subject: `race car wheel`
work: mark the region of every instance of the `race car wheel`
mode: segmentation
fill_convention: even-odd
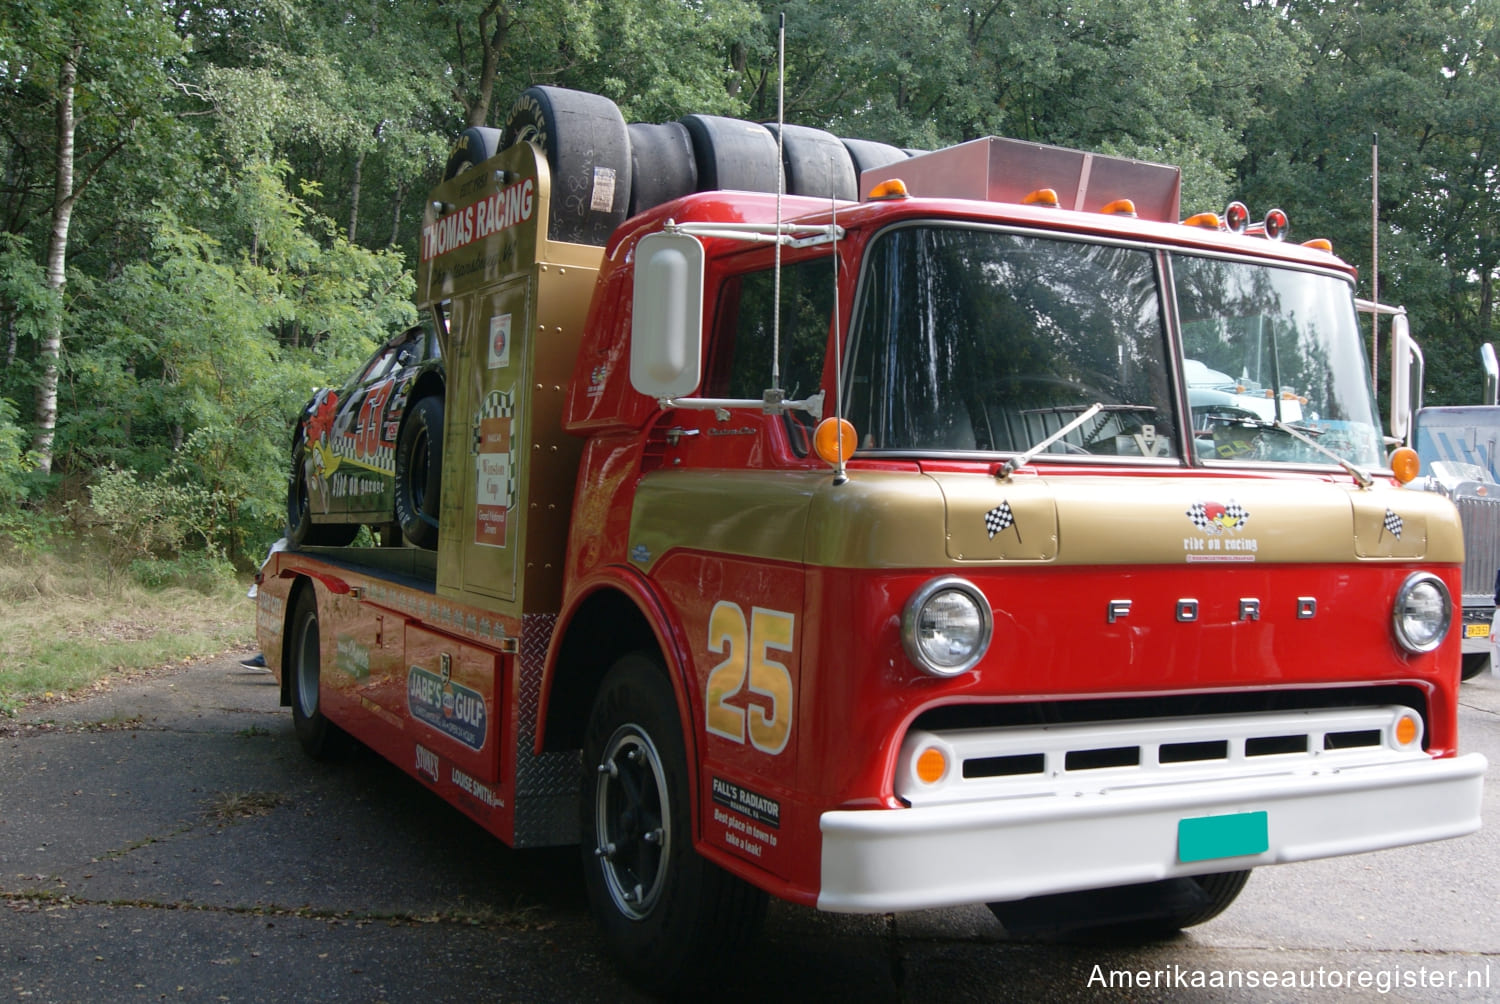
[[[459,136],[452,148],[442,176],[445,182],[492,157],[502,149],[502,135],[499,129],[478,126],[465,129]]]
[[[629,133],[615,102],[601,95],[539,84],[523,91],[508,116],[501,140],[506,148],[521,140],[530,140],[544,152],[551,175],[548,235],[549,239],[602,246],[626,216],[632,182]]]
[[[398,440],[394,471],[394,516],[404,536],[414,545],[429,549],[437,548],[440,504],[444,406],[441,397],[433,395],[420,399],[409,409]]]
[[[1244,889],[1250,870],[1169,879],[1125,886],[1033,897],[1024,900],[987,904],[1009,934],[1017,938],[1051,940],[1079,938],[1091,941],[1141,942],[1167,937],[1183,928],[1206,922],[1224,911]]]
[[[580,804],[580,830],[587,894],[607,947],[621,969],[638,984],[655,993],[681,992],[694,986],[723,961],[723,954],[752,941],[765,913],[766,895],[700,857],[693,847],[689,773],[676,699],[658,658],[634,652],[615,662],[595,698],[585,734]]]
[[[663,124],[631,123],[628,127],[630,146],[632,183],[628,213],[632,216],[697,190],[698,175],[691,138],[685,126],[677,121]]]
[[[286,661],[295,733],[304,752],[317,759],[331,759],[346,753],[350,745],[349,736],[322,714],[320,697],[321,645],[314,589],[308,584],[299,590],[292,613]]]
[[[691,136],[697,168],[698,191],[734,190],[776,193],[779,168],[775,136],[757,123],[717,116],[690,114],[680,120]]]
[[[312,517],[306,467],[306,448],[304,438],[299,434],[293,446],[288,490],[286,538],[293,547],[310,546],[346,546],[354,540],[359,530],[358,524],[336,523],[315,523]]]

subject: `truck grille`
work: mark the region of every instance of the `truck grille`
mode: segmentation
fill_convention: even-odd
[[[1420,722],[1410,707],[1388,706],[1125,721],[1088,722],[1064,725],[912,731],[907,735],[897,767],[895,793],[914,807],[980,800],[1103,794],[1108,791],[1313,771],[1352,769],[1400,760],[1423,759]],[[937,749],[947,766],[939,779],[923,781],[921,758]],[[1403,717],[1412,721],[1417,738],[1404,743],[1396,739],[1396,725]]]
[[[1492,603],[1496,584],[1496,574],[1500,567],[1500,498],[1469,496],[1460,496],[1454,500],[1460,515],[1465,548],[1462,586],[1465,606],[1483,606]]]

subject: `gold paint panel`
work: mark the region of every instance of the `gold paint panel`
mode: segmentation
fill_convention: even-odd
[[[646,561],[637,563],[646,569],[675,547],[795,563],[803,562],[809,505],[819,485],[831,483],[831,474],[824,472],[779,472],[723,470],[660,470],[646,475],[638,486],[633,507],[628,553],[644,553]]]
[[[946,554],[955,561],[1052,561],[1058,555],[1058,519],[1053,486],[1038,478],[1016,479],[1002,482],[987,474],[939,474],[932,477],[940,487],[946,503]]]

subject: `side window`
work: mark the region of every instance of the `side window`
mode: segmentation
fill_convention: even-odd
[[[771,268],[730,277],[721,289],[715,341],[704,384],[704,396],[758,400],[771,383],[774,334],[775,272]],[[789,400],[800,400],[817,393],[821,384],[834,298],[832,259],[824,257],[783,266],[781,279],[780,342],[780,384]],[[811,416],[799,412],[790,415],[799,426],[811,425]]]

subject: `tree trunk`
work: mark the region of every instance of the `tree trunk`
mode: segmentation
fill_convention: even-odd
[[[399,241],[400,233],[401,213],[406,191],[408,186],[402,182],[397,181],[392,206],[392,226],[389,246],[395,247]]]
[[[74,204],[73,182],[75,117],[73,99],[82,44],[74,42],[64,57],[60,69],[56,116],[56,172],[54,200],[47,258],[46,280],[49,289],[57,293],[58,308],[51,313],[40,351],[42,372],[36,395],[36,413],[37,429],[33,444],[38,470],[45,474],[51,473],[53,443],[57,417],[57,405],[63,313],[60,308],[62,291],[66,281],[66,257],[71,214]]]
[[[357,156],[355,161],[352,184],[350,217],[347,235],[348,241],[352,244],[356,239],[363,163],[365,159],[365,152],[361,151]]]

